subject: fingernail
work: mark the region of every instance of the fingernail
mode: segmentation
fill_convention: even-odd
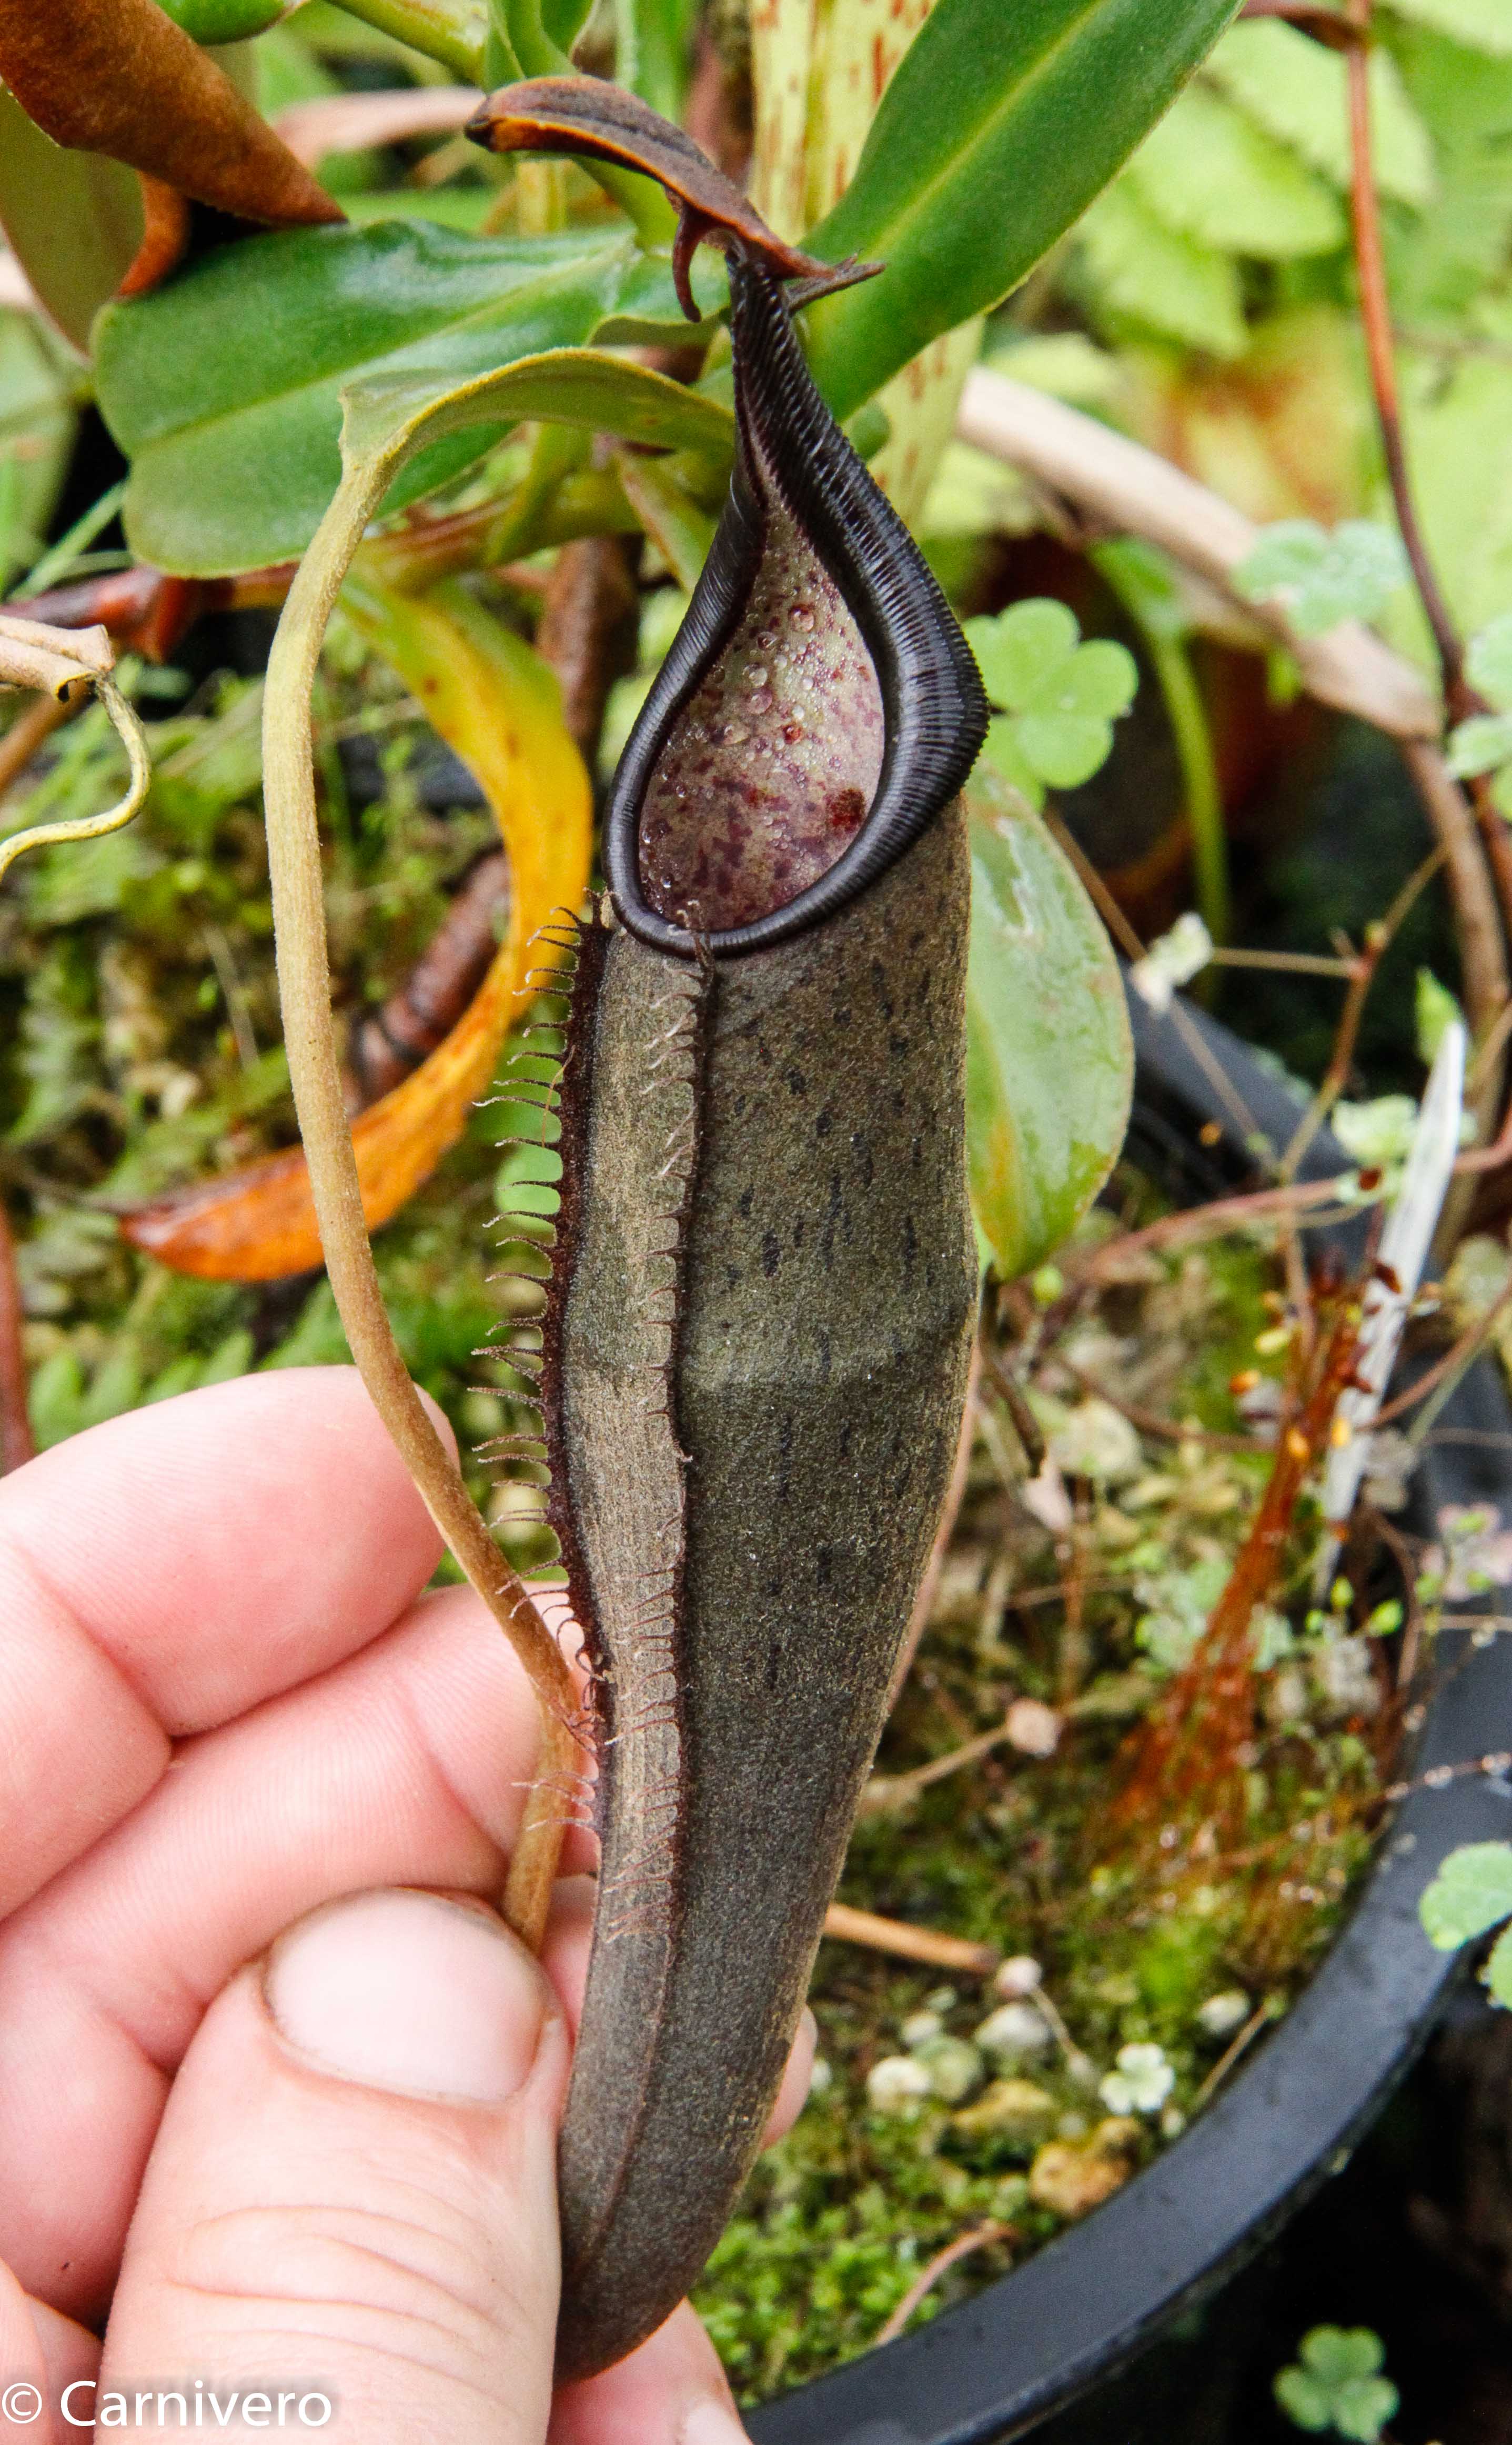
[[[680,2431],[678,2445],[750,2445],[748,2434],[735,2414],[725,2404],[711,2398],[707,2398],[695,2404],[687,2417]]]
[[[307,2063],[335,2078],[403,2095],[478,2105],[500,2105],[518,2091],[531,2069],[549,2003],[544,1976],[515,1937],[497,1921],[434,1895],[397,1889],[359,1894],[323,1906],[287,1931],[272,1948],[264,1974],[264,1994],[270,2016],[284,2043]]]

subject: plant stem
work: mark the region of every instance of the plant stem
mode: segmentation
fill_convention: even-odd
[[[834,1902],[827,1911],[823,1932],[831,1940],[850,1942],[891,1955],[968,1975],[987,1976],[995,1969],[1002,1956],[994,1947],[949,1935]]]
[[[1230,883],[1222,798],[1206,709],[1186,640],[1146,632],[1146,640],[1174,737],[1185,792],[1188,820],[1192,839],[1195,889],[1198,909],[1215,944],[1226,943],[1231,926]]]
[[[1411,491],[1403,440],[1378,207],[1372,160],[1369,40],[1374,0],[1347,0],[1347,24],[1354,33],[1345,52],[1351,154],[1351,206],[1361,319],[1382,446],[1398,525],[1439,659],[1445,700],[1452,719],[1474,708],[1464,700],[1464,648],[1432,565]]]
[[[355,17],[435,61],[463,82],[479,87],[485,83],[484,61],[487,27],[484,11],[463,0],[337,0],[337,5]]]
[[[988,2221],[962,2232],[931,2258],[875,2337],[873,2349],[896,2340],[941,2276],[962,2259],[983,2248],[1018,2237],[1015,2228],[998,2221]]]
[[[365,1223],[332,1022],[311,731],[311,693],[326,625],[358,542],[404,453],[381,452],[348,471],[293,582],[269,657],[264,720],[265,791],[279,980],[290,1075],[332,1291],[359,1370],[437,1526],[460,1566],[509,1639],[537,1694],[542,1726],[540,1755],[505,1890],[504,1914],[526,1942],[539,1948],[563,1831],[581,1770],[577,1695],[565,1660],[492,1538],[407,1371],[385,1312]]]

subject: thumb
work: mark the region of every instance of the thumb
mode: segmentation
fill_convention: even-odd
[[[559,2282],[555,2149],[569,2044],[557,2003],[538,1965],[495,1917],[465,1903],[403,1890],[351,1895],[304,1918],[213,2004],[176,2077],[132,2223],[105,2343],[96,2417],[153,2436],[191,2425],[308,2430],[334,2422],[343,2444],[539,2445],[547,2429]]]

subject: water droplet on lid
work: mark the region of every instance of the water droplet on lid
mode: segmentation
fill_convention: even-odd
[[[722,734],[724,744],[734,746],[745,744],[750,734],[745,725],[737,721],[731,721],[725,724]]]
[[[815,618],[812,610],[804,605],[800,604],[794,607],[792,616],[795,623],[802,630],[810,631],[815,627]]]
[[[760,690],[766,685],[769,676],[767,668],[760,663],[752,663],[747,668],[746,681],[748,687],[754,690]]]

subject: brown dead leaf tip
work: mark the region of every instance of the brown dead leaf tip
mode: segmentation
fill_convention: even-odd
[[[600,160],[655,178],[680,208],[672,263],[678,300],[690,321],[701,320],[689,279],[692,252],[706,238],[767,265],[780,278],[803,284],[791,302],[805,303],[875,275],[881,265],[829,264],[791,247],[772,231],[736,185],[720,171],[691,137],[628,91],[600,79],[572,76],[530,80],[505,87],[489,96],[468,124],[466,134],[493,152],[536,151]]]

